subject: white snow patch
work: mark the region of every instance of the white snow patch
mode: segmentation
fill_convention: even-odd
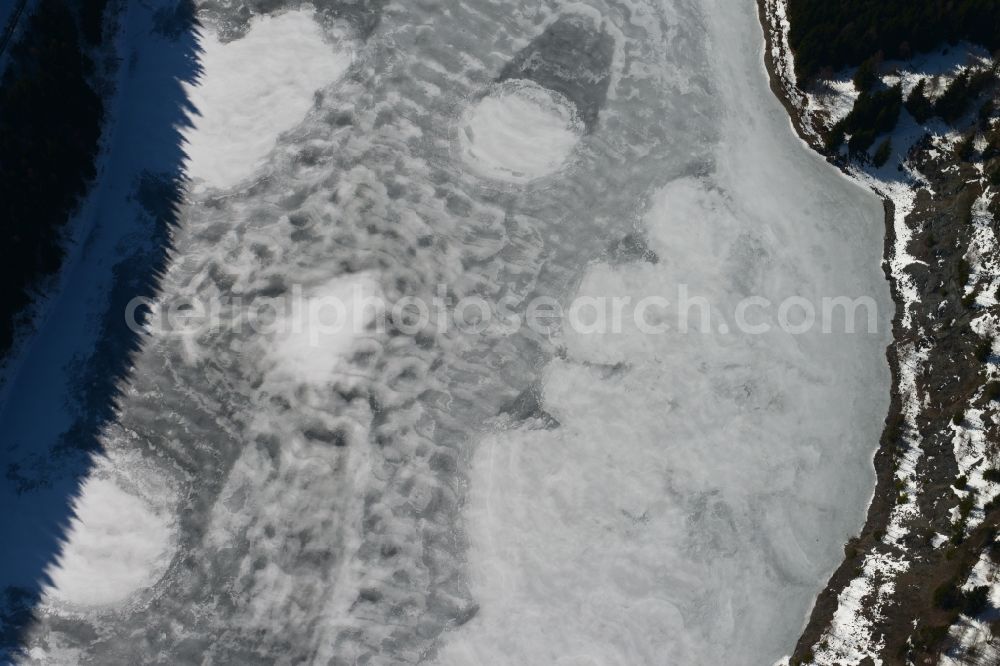
[[[984,477],[984,473],[992,467],[983,421],[984,411],[976,409],[967,409],[961,424],[952,424],[954,452],[960,475],[966,477],[966,488],[962,490],[955,489],[955,493],[960,497],[965,497],[971,493],[974,501],[967,519],[967,530],[973,529],[980,524],[985,517],[984,505],[995,496],[1000,494],[1000,484],[989,482]],[[953,515],[953,522],[956,518],[957,510]]]
[[[805,109],[806,113],[810,115],[821,113],[825,116],[825,123],[831,125],[845,118],[853,108],[859,94],[850,78],[834,79],[820,82],[814,91],[806,93],[807,103]]]
[[[911,275],[905,269],[918,260],[909,253],[908,247],[913,235],[905,220],[912,211],[915,204],[916,195],[913,187],[909,184],[897,181],[888,182],[880,181],[862,171],[855,171],[853,175],[893,203],[894,213],[893,217],[894,241],[892,255],[889,261],[892,276],[903,303],[902,327],[909,329],[912,325],[912,306],[920,301],[919,292]]]
[[[941,547],[950,541],[948,536],[940,533],[935,533],[932,539],[931,543],[932,547],[936,549]]]
[[[524,183],[558,171],[573,150],[582,133],[582,126],[576,115],[573,104],[561,95],[527,80],[512,80],[497,86],[491,93],[469,108],[462,120],[458,135],[460,152],[466,163],[478,173],[484,176],[513,183]]]
[[[86,480],[74,505],[75,516],[70,525],[66,542],[56,564],[46,571],[52,582],[45,589],[46,602],[88,607],[112,605],[123,602],[136,592],[155,583],[166,570],[173,552],[175,539],[174,518],[168,504],[171,494],[166,484],[157,483],[158,488],[150,492],[142,492],[121,472],[128,467],[123,457],[115,456],[123,459],[113,462],[105,458]],[[144,474],[141,481],[145,486],[157,481]]]
[[[952,46],[946,46],[931,52],[914,56],[904,61],[893,60],[882,63],[880,69],[888,73],[881,78],[888,85],[901,84],[904,96],[908,96],[922,78],[925,82],[925,94],[932,101],[941,95],[954,78],[968,67],[978,67],[990,64],[989,54],[981,47],[965,42]]]
[[[989,618],[974,618],[963,614],[949,630],[950,637],[958,644],[946,653],[939,662],[940,666],[985,666],[1000,663],[1000,650],[990,627]],[[988,601],[991,608],[1000,608],[1000,566],[989,556],[988,552],[983,552],[962,588],[966,592],[978,587],[985,586],[989,587]]]
[[[774,63],[775,72],[786,95],[795,107],[801,111],[807,108],[810,100],[798,88],[794,65],[794,59],[789,42],[790,23],[787,17],[787,0],[765,0],[764,7],[772,59]],[[819,133],[815,130],[809,113],[801,113],[802,129],[814,141],[819,141]]]
[[[311,108],[315,92],[338,79],[347,69],[351,61],[350,48],[333,49],[326,39],[311,10],[302,9],[256,20],[244,38],[223,44],[212,32],[203,32],[201,37],[203,76],[197,85],[186,87],[190,101],[200,114],[193,118],[194,128],[184,132],[188,157],[187,174],[198,184],[218,188],[232,187],[253,173],[273,147],[279,135],[295,126]]]
[[[337,278],[304,294],[293,294],[288,312],[281,314],[275,322],[275,335],[268,355],[274,366],[274,376],[286,378],[312,385],[321,385],[333,380],[337,367],[354,346],[355,342],[366,334],[366,328],[377,313],[386,310],[376,279],[371,274],[359,274],[354,276]]]
[[[965,294],[975,293],[976,304],[982,307],[997,305],[996,293],[1000,283],[1000,267],[996,255],[998,244],[996,235],[993,229],[993,217],[989,210],[995,194],[988,186],[986,190],[974,203],[972,209],[972,223],[974,227],[970,244],[966,257],[969,262],[971,275],[969,283],[965,287]]]
[[[860,576],[852,581],[838,596],[838,606],[830,625],[820,642],[814,649],[814,664],[836,664],[842,666],[857,666],[866,658],[872,658],[879,666],[882,662],[878,655],[885,642],[874,638],[871,622],[861,612],[868,608],[876,614],[896,589],[891,580],[876,585],[876,579],[881,580],[892,577],[906,570],[909,565],[904,559],[874,552],[865,559]]]

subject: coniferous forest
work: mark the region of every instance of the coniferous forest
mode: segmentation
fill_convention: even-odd
[[[944,43],[966,40],[980,44],[992,51],[1000,47],[1000,3],[994,0],[816,0],[789,0],[790,45],[795,54],[796,74],[806,82],[825,70],[836,70],[858,66],[878,54],[887,59],[905,59],[916,53],[928,51]]]

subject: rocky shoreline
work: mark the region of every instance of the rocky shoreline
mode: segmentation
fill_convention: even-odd
[[[929,131],[901,154],[897,175],[885,182],[876,168],[845,157],[824,142],[824,117],[810,112],[808,95],[797,87],[787,36],[788,27],[783,0],[758,0],[758,10],[766,41],[765,62],[772,89],[784,106],[799,137],[845,173],[884,198],[886,231],[884,268],[897,309],[893,325],[893,342],[886,351],[893,378],[891,405],[874,461],[877,483],[863,530],[845,546],[845,557],[820,594],[789,662],[795,664],[994,663],[996,613],[990,600],[997,586],[971,577],[981,560],[993,567],[989,554],[1000,518],[996,509],[996,485],[990,472],[991,442],[996,442],[995,402],[989,391],[996,372],[989,328],[995,323],[996,298],[981,288],[992,264],[982,263],[973,272],[966,259],[979,228],[971,217],[974,206],[982,207],[984,235],[992,227],[1000,197],[993,196],[983,164],[991,164],[985,148],[977,150],[977,129],[964,156],[954,137]],[[966,470],[959,462],[959,451],[972,440],[982,443]]]

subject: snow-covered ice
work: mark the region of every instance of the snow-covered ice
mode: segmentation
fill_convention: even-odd
[[[473,336],[437,323],[414,335],[393,326],[313,337],[294,308],[284,334],[228,326],[176,336],[151,328],[103,440],[110,450],[130,449],[172,490],[171,565],[133,584],[141,599],[73,617],[100,630],[85,644],[61,629],[62,607],[47,608],[29,630],[25,644],[40,655],[71,648],[98,662],[190,654],[221,663],[302,662],[488,664],[771,664],[793,646],[809,607],[861,522],[874,482],[871,461],[889,397],[885,356],[892,306],[881,270],[882,206],[801,144],[768,86],[753,3],[734,8],[716,0],[525,6],[479,0],[442,11],[417,3],[391,3],[344,47],[330,42],[337,29],[320,13],[296,11],[251,19],[248,35],[223,45],[205,26],[206,76],[196,88],[206,115],[188,135],[195,186],[188,194],[157,308],[192,299],[270,303],[302,289],[302,309],[325,298],[432,299],[442,284],[447,297],[511,298],[519,315],[538,296],[566,304],[585,296],[673,297],[680,285],[711,304],[711,331],[648,333],[635,324],[608,333],[489,329]],[[771,300],[871,297],[878,330],[856,333],[739,332],[728,314],[751,295]],[[303,65],[290,94],[240,106],[231,83],[229,53],[242,53],[265,82]],[[520,78],[498,79],[520,53],[532,57]],[[595,47],[567,57],[565,34]],[[228,141],[229,126],[253,134],[251,141]],[[135,28],[140,70],[146,32]],[[86,541],[83,522],[72,538]]]
[[[202,33],[200,62],[203,73],[196,84],[186,86],[190,102],[197,111],[192,127],[184,133],[188,157],[187,174],[197,185],[227,189],[252,174],[273,147],[278,136],[298,123],[313,104],[315,93],[344,74],[353,58],[350,45],[332,46],[315,20],[311,9],[299,9],[254,21],[244,38],[224,43],[209,29]]]
[[[75,515],[66,537],[67,541],[57,562],[49,572],[51,583],[46,595],[55,603],[64,603],[74,606],[105,606],[123,602],[136,592],[155,583],[165,571],[173,554],[174,534],[173,498],[168,485],[157,484],[154,476],[143,474],[142,482],[148,487],[124,489],[122,484],[130,486],[128,477],[116,478],[128,471],[128,463],[123,455],[114,461],[102,460],[95,471],[84,483],[74,507]]]
[[[335,375],[335,370],[352,351],[355,340],[364,336],[366,325],[375,317],[377,304],[383,303],[377,282],[369,276],[361,275],[350,278],[340,278],[319,286],[292,299],[287,312],[280,314],[271,326],[275,332],[274,339],[264,342],[266,358],[273,363],[272,373],[289,381],[303,382],[321,385]]]
[[[722,133],[709,177],[677,179],[651,194],[641,226],[660,262],[615,266],[597,261],[586,268],[576,297],[670,295],[683,283],[724,313],[743,296],[812,295],[834,290],[875,295],[881,305],[880,333],[864,341],[771,333],[764,335],[648,335],[627,324],[621,334],[562,333],[567,356],[546,366],[540,404],[561,426],[551,431],[532,424],[486,436],[474,452],[465,522],[470,533],[470,578],[480,614],[446,641],[437,664],[635,664],[639,663],[756,664],[773,662],[794,642],[813,597],[841,556],[843,542],[857,529],[874,481],[870,463],[887,398],[868,389],[888,384],[881,356],[891,312],[884,283],[876,273],[883,225],[877,202],[803,149],[767,90],[751,13],[709,8],[715,83],[722,92]],[[867,406],[840,398],[864,395]],[[677,322],[673,306],[664,321]]]
[[[561,167],[577,142],[582,129],[571,103],[560,95],[529,81],[511,80],[501,84],[470,108],[459,129],[459,138],[462,156],[472,168],[479,170],[486,176],[516,183],[526,182],[554,172]]]

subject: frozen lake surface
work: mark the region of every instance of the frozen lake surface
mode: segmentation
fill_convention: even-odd
[[[184,333],[151,330],[126,382],[118,416],[102,436],[106,453],[85,484],[49,589],[26,639],[27,661],[46,663],[255,663],[512,665],[771,664],[792,648],[811,604],[861,523],[875,482],[871,461],[888,405],[889,373],[884,354],[893,308],[880,264],[884,230],[881,204],[806,149],[768,88],[755,4],[711,1],[376,3],[281,9],[249,19],[226,1],[202,5],[204,75],[188,92],[199,113],[186,133],[191,181],[159,303],[218,303],[227,323],[247,303],[275,305],[277,326],[260,330],[230,324]],[[667,298],[645,321],[677,322],[679,289],[711,305],[710,331],[650,330],[632,317],[604,333],[558,321],[549,332],[496,325],[473,334],[437,320],[419,330],[371,324],[368,310],[353,314],[352,332],[311,329],[301,318],[321,303],[365,304],[441,297],[480,298],[495,321],[502,301],[518,316],[540,297],[569,307],[582,298]],[[877,308],[875,332],[742,330],[732,316],[744,298],[820,300],[869,297]],[[125,38],[134,48],[133,71],[154,68],[170,31],[149,32],[162,6],[133,6]],[[8,408],[0,425],[9,433],[31,433],[33,420]],[[111,153],[109,169],[127,182],[140,162]],[[127,192],[106,188],[104,208],[137,206]],[[30,398],[30,357],[17,380],[22,402]]]

